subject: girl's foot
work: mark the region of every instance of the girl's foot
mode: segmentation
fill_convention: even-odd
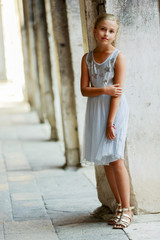
[[[128,208],[123,208],[122,210],[122,214],[119,221],[118,222],[114,224],[113,228],[116,229],[122,229],[128,227],[131,223],[133,216],[133,214],[131,210],[135,208],[134,207],[130,207]]]
[[[120,219],[122,211],[121,203],[118,203],[117,206],[115,215],[111,218],[108,222],[109,225],[113,225],[117,223]]]

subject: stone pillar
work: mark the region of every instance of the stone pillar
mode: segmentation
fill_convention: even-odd
[[[84,52],[88,52],[88,51],[93,49],[96,47],[96,43],[94,38],[93,35],[93,29],[95,20],[97,16],[105,12],[105,0],[91,0],[93,1],[87,0],[79,0],[80,11],[81,17],[81,21],[83,38],[83,42]]]
[[[51,128],[51,139],[56,140],[57,140],[57,133],[56,122],[54,104],[54,97],[52,87],[52,81],[51,66],[49,49],[48,36],[46,19],[45,12],[45,8],[44,1],[42,0],[33,0],[34,6],[35,25],[36,33],[37,52],[38,60],[39,72],[40,84],[42,88],[45,91],[43,92],[45,99],[45,104],[46,116],[50,124]]]
[[[48,1],[44,1],[45,5],[46,17],[47,23],[48,39],[49,43],[49,47],[51,62],[52,83],[52,87],[54,95],[54,100],[55,114],[59,140],[63,141],[63,136],[62,117],[61,107],[60,98],[60,81],[59,72],[57,55],[57,51],[55,45],[55,41],[53,32],[53,28],[52,15],[50,0]]]
[[[29,96],[30,92],[29,87],[29,81],[30,77],[29,64],[28,50],[27,41],[27,34],[26,29],[24,16],[23,9],[23,4],[21,0],[17,0],[18,11],[19,13],[19,17],[21,32],[22,49],[23,53],[23,63],[24,69],[25,81],[24,98],[25,100],[29,102],[30,101],[29,98],[30,98]]]
[[[22,31],[23,47],[24,63],[26,64],[25,69],[25,77],[27,89],[28,99],[29,104],[30,102],[31,107],[35,106],[34,105],[34,87],[33,80],[30,67],[29,49],[29,39],[27,35],[28,30],[28,15],[27,6],[26,8],[27,1],[23,0],[23,21],[21,17],[22,25]],[[22,3],[21,4],[19,0],[18,3],[19,7],[20,7]]]
[[[159,9],[158,0],[156,1],[143,0],[139,2],[131,1],[106,0],[106,12],[115,14],[120,19],[120,27],[119,31],[118,44],[116,47],[122,51],[126,57],[127,70],[124,89],[130,110],[130,114],[125,152],[125,163],[129,173],[131,185],[131,205],[136,206],[135,213],[156,213],[160,212],[160,189],[159,185],[160,181],[160,176],[159,172],[160,166],[160,159],[159,161],[160,151],[159,144],[160,134],[157,123],[160,118],[160,103],[159,98],[160,80],[159,82],[160,70],[159,66],[160,58],[160,51],[158,51],[160,44],[159,19]],[[103,167],[96,167],[97,189],[99,199],[103,205],[113,208],[113,195],[107,183]]]
[[[3,31],[2,23],[1,8],[3,7],[1,1],[0,3],[0,54],[1,52],[0,57],[0,81],[2,80],[6,80],[6,70],[5,61],[4,50],[4,46]]]
[[[24,7],[26,19],[27,36],[28,48],[29,63],[30,71],[30,75],[32,86],[33,95],[34,99],[34,106],[37,112],[40,122],[43,123],[44,121],[43,113],[42,108],[43,104],[42,103],[42,97],[40,93],[40,86],[38,77],[38,66],[36,56],[35,40],[34,29],[33,31],[34,25],[34,20],[33,9],[32,0],[23,0]]]
[[[71,52],[70,47],[70,43],[68,33],[68,21],[66,13],[66,6],[65,1],[61,0],[57,1],[55,0],[51,0],[52,12],[53,21],[54,25],[54,30],[56,45],[58,52],[59,64],[61,84],[61,97],[62,115],[63,123],[64,141],[65,145],[66,165],[71,166],[78,166],[80,161],[79,154],[79,146],[77,128],[77,121],[75,105],[74,77],[73,72]]]
[[[70,42],[70,46],[72,61],[74,79],[75,99],[78,128],[78,132],[80,147],[80,151],[81,149],[84,132],[81,130],[84,129],[85,108],[84,107],[86,103],[86,98],[85,98],[81,95],[80,88],[81,68],[81,61],[83,54],[84,56],[83,45],[82,32],[80,15],[79,0],[66,0],[67,13],[68,23],[68,31]]]

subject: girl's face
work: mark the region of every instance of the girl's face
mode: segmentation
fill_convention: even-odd
[[[99,22],[96,29],[94,29],[94,35],[96,39],[98,44],[107,44],[107,45],[112,43],[115,40],[118,27],[115,21],[109,20],[101,20],[103,21]]]

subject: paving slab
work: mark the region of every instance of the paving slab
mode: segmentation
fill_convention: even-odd
[[[136,240],[143,240],[141,239],[148,240],[159,240],[160,238],[160,222],[152,222],[144,223],[140,222],[142,223],[137,223],[131,224],[129,228],[124,229],[129,239]]]
[[[116,228],[116,231],[109,226],[105,223],[79,223],[77,224],[73,224],[64,226],[60,226],[56,228],[57,233],[59,238],[62,240],[86,240],[90,239],[95,240],[128,240],[128,238],[124,233],[122,230],[117,230]]]
[[[43,234],[41,233],[36,232],[38,233],[35,233],[31,234],[33,233],[17,234],[7,235],[5,236],[5,240],[59,240],[59,238],[58,238],[56,233],[48,233],[48,232]]]
[[[57,229],[57,226],[65,226],[73,224],[90,223],[99,223],[104,222],[103,220],[92,217],[90,213],[87,211],[80,212],[76,212],[58,211],[54,211],[51,210],[47,211],[56,229]]]
[[[9,222],[4,224],[5,238],[5,239],[10,240],[32,240],[30,239],[37,240],[59,240],[56,233],[50,220],[46,220],[42,219],[44,220],[32,220],[20,222]]]
[[[0,221],[0,240],[4,240],[4,226],[3,222],[1,223]]]
[[[37,219],[43,217],[47,216],[46,215],[45,209],[42,201],[34,200],[27,200],[25,201],[12,201],[13,216],[15,220],[15,218],[21,218],[25,220],[25,219],[32,218]]]
[[[31,192],[32,193],[27,192],[25,193],[17,193],[11,194],[11,197],[12,201],[25,201],[38,200],[42,200],[41,197],[39,193],[35,193]]]
[[[38,231],[39,233],[43,232],[43,233],[48,231],[50,232],[54,231],[52,223],[50,220],[41,220],[37,219],[39,220],[29,220],[25,221],[9,222],[5,222],[4,226],[5,232],[5,234],[9,234],[9,235],[13,233],[19,234],[26,233],[36,233]]]

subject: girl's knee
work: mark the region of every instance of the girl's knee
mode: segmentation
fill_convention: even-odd
[[[109,165],[103,165],[105,170],[110,170],[112,167]]]
[[[124,163],[123,159],[121,158],[115,161],[110,163],[110,166],[114,169],[118,169],[116,168],[120,169],[118,168],[123,167]]]

